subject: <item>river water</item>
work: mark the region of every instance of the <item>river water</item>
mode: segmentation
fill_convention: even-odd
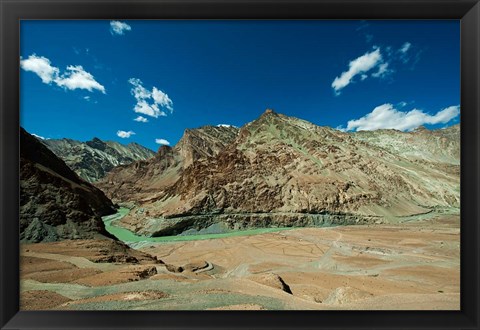
[[[106,230],[123,242],[133,243],[140,242],[164,242],[187,241],[209,239],[231,237],[238,236],[262,234],[272,232],[276,232],[284,230],[293,229],[293,227],[269,228],[259,228],[246,230],[232,231],[224,233],[214,234],[181,235],[173,236],[151,237],[138,235],[128,229],[115,225],[114,222],[121,219],[128,214],[130,210],[122,207],[118,209],[118,212],[112,215],[102,217]]]

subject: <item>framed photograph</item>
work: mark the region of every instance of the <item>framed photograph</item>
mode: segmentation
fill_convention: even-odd
[[[479,142],[480,76],[480,4],[476,1],[247,1],[1,1],[1,204],[1,329],[216,328],[369,328],[437,328],[478,329]]]

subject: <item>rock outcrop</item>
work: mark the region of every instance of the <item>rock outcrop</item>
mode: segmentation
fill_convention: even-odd
[[[56,241],[63,239],[94,238],[102,235],[110,236],[106,231],[100,216],[111,214],[115,212],[114,206],[104,193],[79,177],[60,159],[51,151],[34,137],[21,128],[20,139],[20,241],[27,242]]]
[[[205,159],[210,157],[214,157],[228,145],[234,141],[238,134],[238,128],[231,126],[204,126],[197,129],[186,129],[183,136],[174,149],[181,157],[183,161],[183,167],[186,168],[200,159]]]
[[[293,294],[288,284],[285,283],[285,282],[279,275],[271,273],[266,273],[264,274],[252,275],[249,279],[253,281],[273,288],[281,290],[289,294]]]

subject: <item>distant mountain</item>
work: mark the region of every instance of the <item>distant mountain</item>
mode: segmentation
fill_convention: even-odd
[[[101,235],[110,236],[105,229],[101,216],[114,213],[115,209],[111,201],[106,197],[104,193],[79,177],[58,157],[37,139],[21,128],[20,137],[20,240],[24,242],[54,241],[62,239],[93,238]]]
[[[115,166],[129,164],[134,161],[147,159],[152,157],[156,154],[151,150],[136,143],[132,143],[125,145],[112,141],[103,141],[95,137],[91,141],[83,142],[65,138],[63,139],[57,139],[39,140],[44,144],[60,158],[74,171],[82,178],[90,182],[94,182],[103,177]]]
[[[267,110],[256,120],[238,129],[232,128],[224,132],[214,127],[187,130],[179,143],[173,148],[161,148],[155,158],[116,168],[96,184],[116,201],[135,203],[136,207],[122,222],[125,227],[142,234],[155,236],[176,234],[193,229],[198,230],[219,222],[230,228],[240,228],[269,226],[316,225],[324,223],[367,223],[390,217],[406,216],[428,212],[434,207],[460,207],[460,171],[459,160],[460,131],[459,126],[433,131],[422,129],[406,133],[393,130],[351,133],[342,132],[328,127],[320,127],[306,121]]]

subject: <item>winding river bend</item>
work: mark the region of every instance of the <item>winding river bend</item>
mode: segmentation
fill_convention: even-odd
[[[151,237],[138,235],[131,231],[115,224],[115,222],[127,215],[131,211],[127,208],[121,207],[115,214],[102,217],[106,230],[120,240],[124,242],[129,242],[133,243],[140,242],[161,242],[184,241],[200,240],[218,238],[260,234],[272,232],[276,232],[284,230],[293,229],[294,227],[263,228],[260,228],[245,230],[230,231],[225,233],[213,234],[178,235],[174,236]]]

